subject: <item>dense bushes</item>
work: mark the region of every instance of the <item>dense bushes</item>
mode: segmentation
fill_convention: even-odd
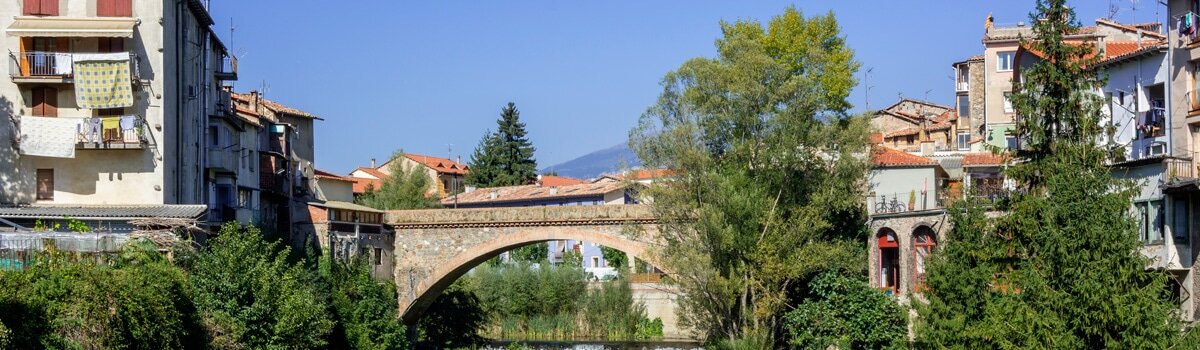
[[[906,347],[906,321],[903,309],[881,292],[869,287],[865,281],[835,272],[824,272],[809,282],[807,291],[812,294],[791,311],[785,314],[785,324],[791,345],[800,348],[878,349]]]
[[[500,339],[552,340],[595,339],[628,340],[653,338],[662,336],[662,320],[648,320],[642,304],[634,302],[628,281],[618,279],[589,288],[587,274],[577,265],[542,266],[525,263],[516,263],[497,266],[483,265],[457,282],[451,293],[461,298],[478,297],[478,311],[485,315],[488,322],[483,325],[483,334]],[[439,307],[433,309],[434,314],[442,312]]]
[[[404,326],[396,321],[396,299],[392,285],[371,280],[365,267],[326,263],[321,274],[311,256],[289,262],[289,250],[264,240],[257,229],[226,225],[202,252],[186,248],[174,250],[174,262],[168,261],[152,242],[138,240],[129,244],[118,254],[106,257],[50,251],[41,255],[22,271],[0,271],[0,348],[38,349],[49,348],[158,349],[216,348],[227,349],[256,348],[290,348],[405,349]]]
[[[123,349],[195,348],[204,343],[198,324],[199,318],[190,298],[186,275],[156,252],[152,243],[140,242],[128,245],[112,265],[96,265],[91,257],[51,251],[38,259],[25,270],[0,272],[0,322],[8,330],[7,339],[0,333],[0,342],[8,342],[7,347],[26,349],[55,348],[100,348]]]

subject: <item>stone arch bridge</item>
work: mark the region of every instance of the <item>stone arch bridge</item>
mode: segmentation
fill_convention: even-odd
[[[559,240],[584,240],[617,249],[657,266],[655,259],[647,252],[660,244],[658,225],[649,208],[643,205],[609,205],[602,206],[521,207],[509,208],[407,210],[388,212],[387,221],[395,230],[394,254],[395,258],[394,275],[397,288],[401,319],[408,324],[414,324],[440,293],[452,283],[475,266],[510,249],[529,244]]]

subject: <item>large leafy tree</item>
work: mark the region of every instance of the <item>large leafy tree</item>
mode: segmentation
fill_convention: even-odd
[[[973,349],[1045,348],[1049,349],[1148,348],[1176,348],[1183,339],[1175,304],[1166,295],[1167,276],[1161,272],[1146,272],[1148,261],[1140,255],[1135,221],[1129,214],[1133,184],[1111,177],[1107,150],[1096,142],[1101,134],[1101,100],[1091,91],[1104,80],[1086,67],[1095,62],[1093,45],[1064,40],[1080,30],[1073,11],[1061,0],[1038,0],[1036,13],[1031,14],[1034,36],[1022,42],[1042,55],[1042,60],[1023,70],[1024,82],[1018,83],[1012,101],[1019,117],[1016,130],[1022,143],[1014,153],[1017,162],[1005,172],[1016,184],[1011,201],[1000,206],[1008,214],[989,219],[981,208],[970,203],[955,211],[946,249],[932,260],[928,277],[928,305],[921,308],[922,326],[918,328],[919,347]]]
[[[716,42],[717,58],[692,58],[662,79],[663,90],[656,104],[650,107],[630,135],[631,146],[648,167],[674,168],[678,176],[667,186],[655,186],[646,190],[655,200],[651,205],[663,223],[660,259],[684,293],[680,299],[682,321],[713,339],[755,338],[770,343],[781,339],[782,314],[801,299],[810,278],[823,271],[839,271],[864,281],[865,213],[861,206],[861,187],[867,164],[860,156],[866,148],[866,120],[846,115],[848,93],[855,83],[853,74],[858,67],[832,13],[810,17],[791,7],[764,26],[753,20],[721,23],[722,35]]]
[[[416,166],[407,168],[403,166],[401,161],[393,161],[389,168],[390,176],[382,181],[380,188],[376,189],[371,189],[365,194],[355,199],[358,204],[382,210],[418,209],[429,208],[441,207],[437,200],[429,196],[429,191],[431,187],[431,180],[424,171],[423,167]],[[403,159],[403,152],[396,152],[392,159]]]
[[[466,177],[466,182],[479,187],[488,187],[522,185],[530,183],[536,179],[537,173],[537,166],[534,157],[535,148],[528,138],[524,123],[519,120],[520,113],[513,102],[509,102],[502,110],[500,118],[497,120],[498,128],[496,132],[487,134],[480,142],[473,154],[470,163],[471,170]]]

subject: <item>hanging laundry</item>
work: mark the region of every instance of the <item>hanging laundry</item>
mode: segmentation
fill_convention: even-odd
[[[96,109],[129,107],[133,105],[133,96],[130,69],[130,56],[126,53],[113,53],[109,54],[75,54],[73,67],[75,76],[74,81],[77,105],[81,108]]]
[[[54,74],[59,75],[71,75],[73,72],[73,55],[68,53],[55,53],[54,56]]]
[[[77,139],[71,132],[77,132],[80,120],[76,118],[64,118],[23,116],[20,120],[20,137],[19,141],[20,153],[24,155],[65,158],[74,158]]]

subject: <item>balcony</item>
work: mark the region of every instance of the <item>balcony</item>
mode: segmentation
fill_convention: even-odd
[[[930,194],[926,191],[915,191],[868,195],[866,199],[868,212],[872,215],[901,213],[913,211],[919,211],[942,208],[940,203],[935,203],[932,208],[928,203],[928,197]]]
[[[215,115],[218,116],[227,116],[229,117],[234,116],[234,111],[232,106],[231,91],[222,89],[217,91],[216,96],[217,96]]]
[[[10,76],[15,83],[25,83],[38,84],[55,83],[72,84],[74,77],[73,71],[75,57],[84,53],[44,52],[22,52],[18,53],[10,52],[9,57]],[[133,80],[139,79],[137,54],[129,53],[130,74]]]
[[[1196,182],[1197,178],[1197,165],[1195,161],[1195,154],[1192,159],[1178,158],[1168,158],[1164,159],[1164,183],[1168,186],[1173,186]]]
[[[240,148],[235,145],[223,148],[212,148],[208,149],[208,163],[207,168],[215,171],[222,172],[236,173],[240,167]]]
[[[969,83],[967,82],[957,82],[956,87],[956,92],[964,92],[969,91]]]
[[[236,81],[238,78],[238,58],[233,56],[223,58],[221,65],[215,73],[215,78],[224,81]]]
[[[76,149],[97,149],[101,150],[118,149],[145,149],[149,143],[145,130],[146,123],[142,117],[103,117],[83,118],[76,129],[76,138],[77,142]]]
[[[1193,90],[1185,92],[1185,96],[1190,106],[1189,111],[1196,111],[1200,110],[1200,92],[1197,90]]]

